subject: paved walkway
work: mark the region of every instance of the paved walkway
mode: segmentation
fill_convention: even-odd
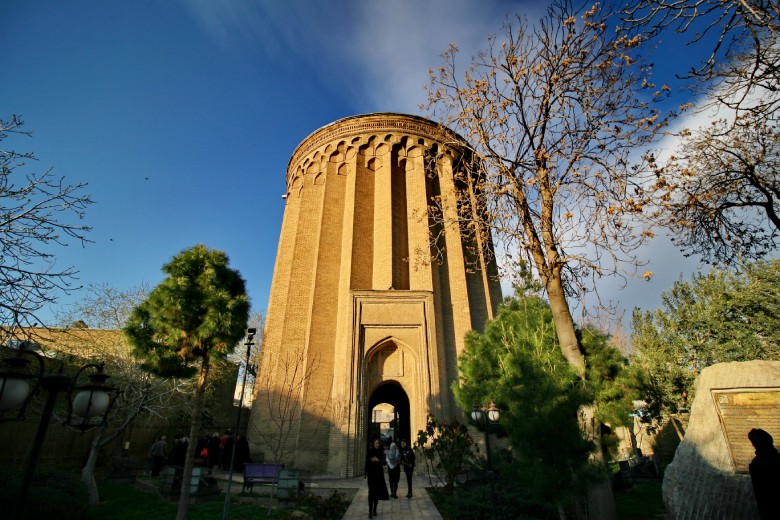
[[[441,520],[442,518],[426,491],[424,487],[428,482],[428,478],[416,474],[413,483],[413,498],[409,499],[405,498],[407,488],[405,478],[401,478],[399,493],[399,498],[386,501],[379,501],[377,509],[378,514],[377,518],[381,520]],[[358,481],[353,479],[361,485],[351,504],[343,517],[344,520],[368,519],[368,492],[367,481],[362,478]]]
[[[415,475],[413,482],[413,498],[409,499],[405,498],[407,488],[405,476],[401,475],[399,498],[386,501],[379,501],[377,509],[379,520],[443,520],[425,489],[429,484],[429,478],[425,475]],[[368,519],[368,491],[367,480],[361,477],[353,478],[337,478],[325,476],[309,476],[305,481],[308,489],[359,489],[342,519],[344,520]],[[238,494],[242,488],[243,476],[239,474],[234,474],[231,486],[231,494]],[[219,480],[227,480],[227,474],[218,470],[212,475]]]

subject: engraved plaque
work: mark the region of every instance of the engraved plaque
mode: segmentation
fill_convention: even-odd
[[[711,393],[718,413],[722,430],[726,440],[734,469],[738,473],[747,473],[749,464],[755,455],[755,451],[747,436],[749,431],[754,428],[765,429],[773,438],[776,446],[780,441],[780,387],[766,388],[712,389]]]

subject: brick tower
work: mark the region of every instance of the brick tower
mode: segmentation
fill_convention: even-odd
[[[392,404],[390,423],[396,438],[414,439],[429,414],[448,419],[460,416],[449,387],[457,378],[457,357],[464,349],[464,336],[471,329],[481,330],[501,299],[495,264],[457,225],[446,224],[460,212],[470,210],[466,201],[475,197],[468,158],[462,139],[446,128],[417,116],[380,113],[341,119],[314,132],[297,147],[288,166],[286,204],[265,325],[261,360],[248,432],[254,455],[268,462],[277,461],[318,474],[348,477],[362,474],[368,436],[377,433],[375,405]],[[428,213],[433,201],[440,202],[442,219]]]

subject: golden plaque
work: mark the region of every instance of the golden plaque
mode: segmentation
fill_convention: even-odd
[[[748,438],[748,432],[754,428],[759,428],[768,432],[773,437],[776,447],[780,442],[780,388],[776,387],[766,388],[712,389],[711,393],[719,416],[720,424],[728,446],[734,471],[738,473],[747,473],[749,464],[755,456],[755,451]]]

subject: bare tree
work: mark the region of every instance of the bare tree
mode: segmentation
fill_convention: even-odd
[[[683,133],[683,140],[676,153],[658,169],[656,186],[662,202],[659,213],[660,222],[674,233],[673,241],[688,254],[699,254],[704,260],[730,264],[741,259],[758,259],[774,251],[780,243],[780,128],[754,112],[748,112],[736,119],[736,124],[724,119],[713,121],[709,126]]]
[[[29,152],[19,152],[5,147],[7,140],[15,136],[30,136],[31,132],[23,130],[23,120],[15,115],[8,120],[0,120],[0,323],[2,328],[29,327],[41,321],[35,315],[43,306],[55,302],[59,293],[72,290],[77,271],[72,267],[58,268],[55,263],[54,245],[65,245],[72,240],[82,243],[88,242],[85,234],[91,229],[83,223],[85,209],[94,201],[83,193],[86,183],[66,184],[64,177],[55,177],[51,171],[22,173],[26,162],[36,158]]]
[[[633,276],[641,264],[633,252],[653,234],[635,226],[634,217],[642,213],[647,195],[629,162],[633,151],[654,141],[668,121],[654,106],[669,90],[652,84],[649,77],[650,66],[641,59],[642,35],[616,30],[611,22],[614,12],[598,4],[590,8],[575,8],[567,1],[555,1],[540,22],[533,26],[521,17],[506,22],[503,37],[490,36],[487,49],[476,56],[462,78],[456,68],[456,46],[443,53],[443,65],[431,74],[428,108],[445,124],[459,132],[472,144],[481,174],[460,176],[465,199],[458,206],[478,206],[473,211],[439,211],[445,227],[456,222],[465,232],[484,233],[488,228],[515,261],[507,267],[521,272],[530,266],[543,285],[552,308],[561,349],[569,362],[582,372],[584,365],[567,297],[582,296],[596,278],[610,274]]]
[[[740,113],[747,111],[765,115],[774,114],[780,106],[780,45],[780,2],[776,0],[639,0],[630,4],[625,14],[626,26],[635,28],[639,27],[657,35],[669,30],[689,36],[689,45],[708,45],[708,51],[705,59],[685,72],[685,77],[695,80],[694,87],[711,99],[710,104],[722,104]]]
[[[163,378],[141,370],[134,359],[130,356],[128,350],[123,356],[113,358],[107,366],[112,376],[112,383],[119,388],[119,396],[112,411],[113,421],[93,436],[88,457],[82,469],[82,479],[89,492],[90,504],[96,505],[100,502],[94,475],[95,468],[100,450],[114,441],[121,435],[138,419],[152,420],[167,419],[178,411],[188,415],[193,412],[193,398],[195,391],[195,380],[191,378]],[[196,442],[197,438],[189,441]]]
[[[91,284],[86,287],[83,295],[77,302],[61,308],[55,313],[56,321],[63,327],[84,326],[91,329],[121,330],[135,307],[146,298],[149,292],[148,286],[142,285],[128,289],[121,289],[105,284]]]
[[[455,174],[462,200],[456,202],[443,200],[437,213],[441,227],[457,225],[477,243],[489,245],[488,230],[505,249],[509,268],[523,276],[531,273],[539,279],[550,303],[560,347],[566,359],[584,379],[585,365],[568,298],[582,298],[605,275],[637,276],[642,263],[634,253],[653,234],[638,221],[648,200],[640,169],[629,164],[635,153],[661,136],[672,114],[663,115],[656,106],[669,94],[668,86],[655,86],[650,79],[651,65],[644,60],[643,33],[614,27],[616,11],[602,4],[574,8],[567,0],[555,0],[537,25],[521,17],[506,22],[502,37],[490,36],[487,49],[476,56],[462,77],[456,67],[457,48],[453,45],[443,56],[443,65],[430,74],[428,105],[433,117],[460,133],[473,147],[473,160],[462,172],[477,170],[477,174]],[[616,512],[608,483],[589,489],[590,512],[601,518],[613,518]],[[584,433],[597,442],[599,435],[593,407],[582,408]]]
[[[276,366],[273,378],[267,377],[260,381],[261,387],[255,389],[255,399],[252,408],[259,410],[262,420],[261,425],[253,427],[251,432],[270,453],[273,462],[277,463],[287,461],[296,451],[301,441],[295,442],[304,412],[310,415],[315,407],[311,406],[308,394],[304,390],[319,366],[319,361],[316,357],[313,362],[307,363],[303,352],[285,351],[279,361],[268,359],[268,364]],[[316,424],[321,424],[330,401],[329,396],[320,408]],[[313,441],[317,434],[317,428],[308,433]]]
[[[192,412],[192,398],[195,388],[195,381],[191,378],[163,378],[141,369],[131,350],[122,330],[133,309],[147,297],[149,290],[144,286],[123,290],[104,284],[87,286],[85,295],[78,301],[59,313],[58,318],[62,323],[76,325],[60,330],[57,348],[60,354],[68,354],[82,362],[86,359],[106,363],[106,372],[112,376],[110,382],[120,390],[108,423],[93,436],[88,457],[82,469],[82,479],[88,490],[91,504],[98,505],[99,497],[94,475],[95,468],[100,450],[114,441],[139,419],[148,421],[164,419],[179,411],[188,414]]]
[[[743,259],[761,258],[779,245],[780,175],[778,171],[780,86],[780,5],[777,0],[640,0],[627,11],[626,21],[629,26],[642,26],[659,35],[671,30],[689,35],[689,46],[710,46],[706,59],[689,70],[685,77],[692,81],[692,87],[704,99],[696,109],[717,111],[719,119],[695,130],[683,129],[678,135],[681,141],[675,154],[669,159],[655,163],[656,193],[662,202],[657,213],[658,221],[676,235],[675,243],[686,253],[702,255],[703,260],[731,264]]]

